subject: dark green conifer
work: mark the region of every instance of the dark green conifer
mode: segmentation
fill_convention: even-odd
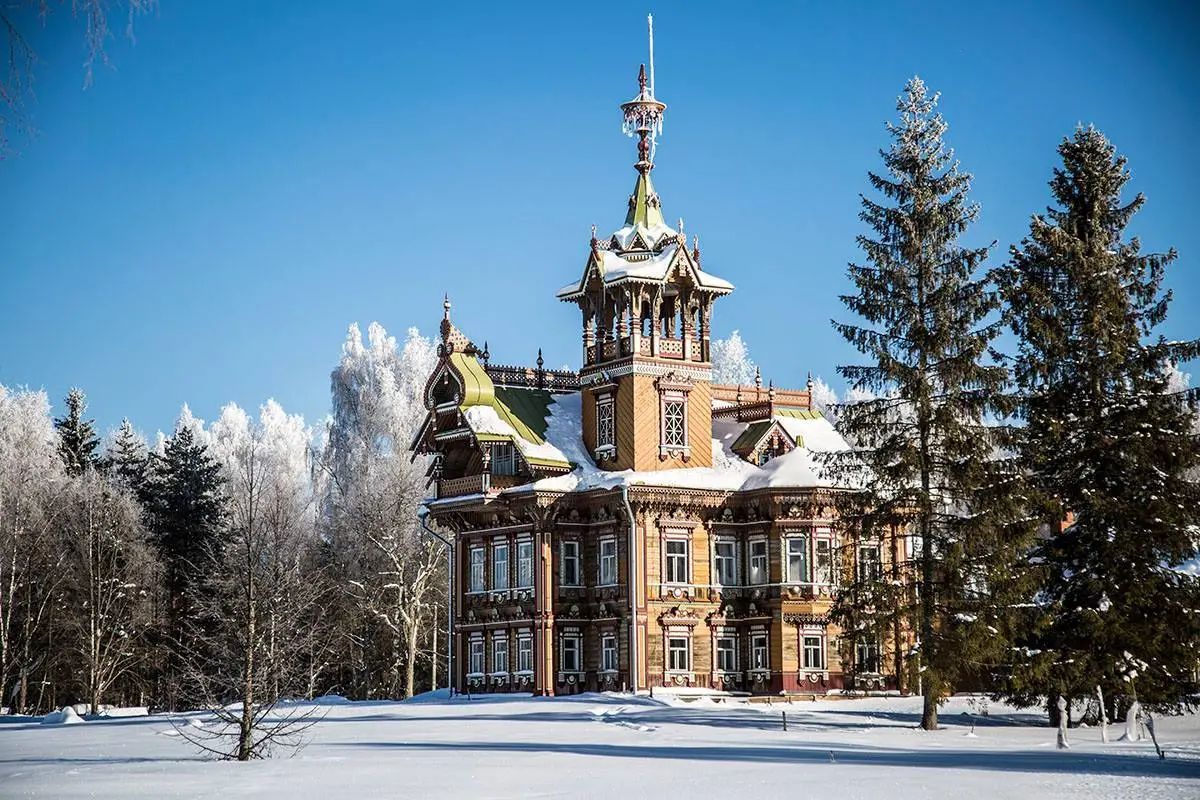
[[[894,142],[882,155],[886,171],[868,176],[881,201],[863,197],[861,218],[872,231],[857,238],[866,262],[848,269],[858,293],[841,299],[865,324],[833,323],[837,331],[869,358],[867,364],[838,367],[851,386],[876,398],[841,406],[839,425],[854,448],[832,462],[841,483],[859,488],[842,496],[841,518],[848,524],[846,540],[857,559],[864,547],[879,546],[885,563],[895,555],[895,564],[880,571],[864,570],[839,595],[833,616],[858,637],[876,637],[892,648],[914,652],[924,703],[922,728],[937,728],[937,698],[1001,661],[1008,649],[1006,634],[1015,574],[1011,568],[1028,537],[1027,526],[1016,523],[1015,478],[997,453],[999,431],[987,423],[1002,401],[1007,371],[989,360],[989,346],[1000,330],[997,298],[978,273],[989,249],[964,247],[958,243],[979,212],[967,197],[971,176],[962,172],[942,140],[946,127],[923,83],[914,77],[898,100],[899,122],[887,126]]]
[[[58,452],[64,463],[68,474],[77,476],[96,464],[97,458],[95,452],[101,442],[95,432],[94,420],[84,420],[83,415],[87,408],[86,397],[83,391],[77,388],[71,388],[65,400],[67,412],[65,416],[54,420],[54,426],[59,436]]]
[[[1032,561],[1042,569],[1041,599],[1005,694],[1030,703],[1037,695],[1092,696],[1099,684],[1107,698],[1136,697],[1152,704],[1171,704],[1198,691],[1196,672],[1200,657],[1200,589],[1196,578],[1170,568],[1196,557],[1200,514],[1200,485],[1186,476],[1200,464],[1200,441],[1192,427],[1196,406],[1186,393],[1168,388],[1169,366],[1200,355],[1200,340],[1169,342],[1153,332],[1166,317],[1171,295],[1161,284],[1175,253],[1142,254],[1137,238],[1125,238],[1125,228],[1144,203],[1142,194],[1125,204],[1120,194],[1129,177],[1125,160],[1098,130],[1082,128],[1058,147],[1062,162],[1050,183],[1055,205],[1033,219],[1029,236],[1011,250],[1011,261],[999,272],[1009,323],[1018,339],[1014,375],[1020,396],[1019,454],[1047,526]]]

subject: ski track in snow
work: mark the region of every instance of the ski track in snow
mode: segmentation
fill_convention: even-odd
[[[176,734],[175,724],[193,724],[207,715],[111,717],[74,724],[42,724],[40,718],[0,717],[0,797],[9,798],[312,798],[339,800],[392,797],[579,798],[690,796],[888,798],[1137,798],[1200,798],[1200,715],[1156,718],[1167,760],[1159,761],[1150,742],[1102,742],[1095,727],[1070,731],[1071,750],[1055,750],[1054,734],[1037,713],[990,704],[990,716],[974,716],[969,698],[952,698],[941,711],[941,731],[919,731],[920,698],[885,697],[853,700],[752,704],[726,698],[591,694],[554,699],[506,696],[447,697],[437,692],[402,703],[323,701],[308,744],[293,756],[243,764],[203,760]]]

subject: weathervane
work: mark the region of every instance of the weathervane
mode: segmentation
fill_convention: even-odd
[[[639,160],[635,166],[641,172],[645,173],[653,168],[654,149],[657,136],[662,134],[663,116],[666,105],[655,98],[654,90],[653,34],[652,15],[648,15],[650,77],[647,84],[646,68],[644,64],[639,68],[639,93],[636,98],[621,105],[624,118],[623,131],[627,136],[639,136]]]

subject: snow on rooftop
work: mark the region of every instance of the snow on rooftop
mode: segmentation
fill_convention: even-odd
[[[627,280],[661,281],[665,279],[679,248],[678,243],[671,243],[663,248],[661,252],[653,254],[645,258],[633,259],[624,254],[605,250],[598,251],[603,279],[606,284]],[[700,286],[712,289],[732,291],[734,287],[731,283],[714,275],[695,269]],[[557,297],[568,296],[580,291],[582,287],[581,282],[577,281],[558,290]]]
[[[476,434],[487,434],[511,437],[525,457],[564,462],[569,460],[560,449],[549,442],[539,444],[525,439],[506,421],[499,416],[493,406],[469,406],[462,411],[467,423]]]
[[[623,485],[639,485],[732,491],[784,487],[807,488],[833,486],[832,482],[814,456],[815,452],[838,451],[849,448],[827,419],[789,420],[805,445],[773,459],[761,468],[747,462],[730,450],[730,446],[745,427],[744,423],[716,420],[713,425],[713,466],[651,471],[607,471],[597,467],[584,447],[581,436],[582,424],[582,407],[580,394],[555,395],[551,408],[545,440],[576,467],[571,473],[544,479],[505,491],[515,493],[537,490],[569,492],[616,488]]]

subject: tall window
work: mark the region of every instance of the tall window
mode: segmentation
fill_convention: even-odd
[[[509,589],[509,547],[507,543],[499,543],[493,546],[492,577],[492,588],[495,592]]]
[[[618,649],[616,636],[612,634],[603,634],[601,641],[601,669],[605,671],[616,671],[618,668]]]
[[[764,633],[756,633],[751,636],[751,667],[754,669],[766,669],[769,667],[768,644],[768,636]]]
[[[494,444],[492,447],[491,470],[491,474],[496,475],[516,475],[516,459],[515,450],[512,444],[504,444]]]
[[[823,670],[825,666],[823,642],[823,637],[816,635],[806,635],[802,637],[803,639],[803,665],[805,669]]]
[[[733,672],[737,671],[737,640],[735,636],[729,635],[723,635],[716,639],[716,666],[718,671],[725,672]]]
[[[680,539],[669,539],[665,541],[666,557],[666,583],[685,584],[689,582],[688,557],[688,541]]]
[[[518,634],[517,647],[517,672],[533,672],[533,640],[531,635],[527,633]]]
[[[806,583],[810,581],[808,557],[808,538],[803,536],[795,536],[787,539],[787,581],[793,583]]]
[[[470,548],[469,554],[470,556],[469,591],[474,592],[482,592],[485,588],[485,549],[481,546],[475,546]]]
[[[736,543],[732,541],[718,541],[714,543],[716,581],[719,586],[739,586],[737,571],[736,550]]]
[[[682,399],[664,399],[662,406],[663,434],[662,445],[667,448],[674,448],[681,449],[687,446],[687,435],[685,421],[685,412],[686,402]]]
[[[493,658],[492,663],[493,673],[508,673],[508,667],[509,645],[507,634],[503,633],[495,633],[492,642]]]
[[[578,541],[564,541],[561,545],[561,581],[563,586],[582,586],[580,563],[580,546]]]
[[[484,658],[485,654],[484,647],[484,642],[482,636],[471,638],[469,645],[469,672],[472,674],[483,674],[485,669]]]
[[[606,395],[597,398],[596,413],[596,436],[597,450],[615,448],[615,405],[612,395]]]
[[[749,580],[750,585],[760,585],[768,582],[768,544],[766,540],[760,539],[749,542],[750,555],[749,564],[750,569]]]
[[[680,634],[673,634],[668,637],[668,670],[675,672],[687,672],[691,670],[690,636]]]
[[[602,539],[599,543],[599,586],[610,586],[617,584],[617,548],[615,539]]]
[[[832,584],[834,580],[832,552],[832,543],[830,539],[815,539],[815,563],[816,583],[823,584]]]
[[[518,562],[517,579],[517,586],[520,588],[527,588],[533,586],[533,543],[529,540],[518,541],[517,548],[517,558]]]
[[[858,547],[858,580],[863,581],[878,581],[881,576],[880,549],[876,544]]]
[[[577,672],[581,671],[581,640],[577,634],[567,634],[563,636],[561,654],[561,671],[568,672]]]
[[[857,640],[855,653],[857,670],[863,673],[880,673],[880,649],[878,640],[872,636],[863,636]]]

